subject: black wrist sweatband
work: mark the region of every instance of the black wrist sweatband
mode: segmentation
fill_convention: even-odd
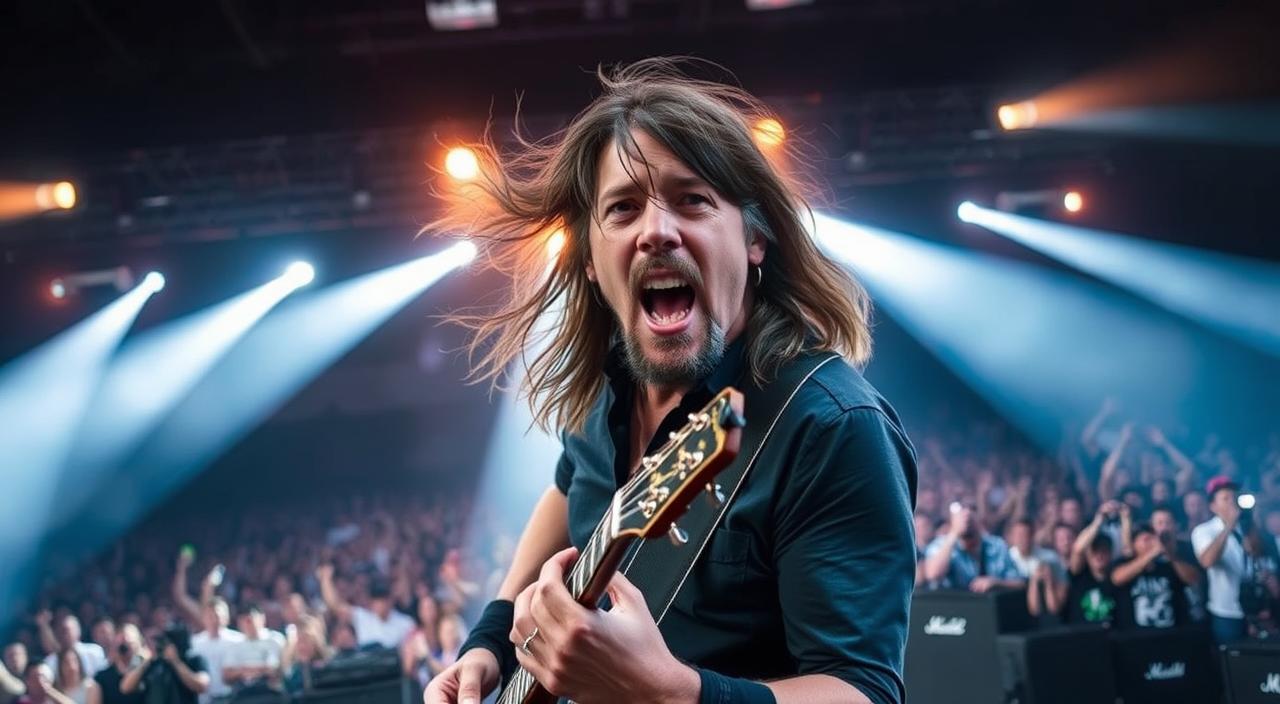
[[[510,642],[509,635],[513,626],[514,614],[514,605],[512,601],[496,599],[488,604],[459,651],[458,658],[472,648],[483,648],[493,653],[498,662],[502,679],[505,682],[519,665],[515,655],[514,645]]]
[[[772,691],[766,686],[758,682],[739,678],[727,677],[706,669],[698,668],[701,685],[699,704],[776,704],[776,699]]]

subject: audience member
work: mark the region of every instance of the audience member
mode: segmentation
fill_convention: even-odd
[[[211,596],[201,611],[201,619],[205,628],[191,639],[191,652],[200,657],[208,673],[209,685],[201,694],[200,701],[205,704],[215,698],[225,696],[231,693],[230,684],[224,680],[223,674],[233,649],[246,638],[238,631],[228,628],[230,620],[230,611],[227,602],[219,597]]]
[[[144,695],[140,690],[127,694],[121,691],[121,683],[127,674],[149,658],[150,654],[147,649],[141,633],[137,626],[131,623],[124,623],[117,631],[114,646],[108,650],[110,661],[109,666],[98,672],[94,677],[100,689],[103,704],[143,704],[145,700]]]
[[[326,664],[333,655],[326,639],[323,619],[305,613],[299,619],[296,625],[296,639],[286,654],[285,677],[285,690],[293,694],[297,694],[310,687],[312,670]]]
[[[946,532],[935,538],[926,551],[924,574],[926,580],[937,581],[945,587],[983,593],[997,587],[1018,588],[1025,583],[1011,557],[1005,541],[986,532],[975,518],[975,507],[956,503],[952,506],[950,523]]]
[[[1213,518],[1195,527],[1190,538],[1200,564],[1207,571],[1208,593],[1207,608],[1215,641],[1222,644],[1244,639],[1247,631],[1240,599],[1241,583],[1245,568],[1245,556],[1242,533],[1239,526],[1241,510],[1237,502],[1237,485],[1228,477],[1220,475],[1209,480],[1206,490]]]
[[[53,682],[53,671],[44,661],[32,661],[27,664],[24,674],[25,693],[16,699],[16,704],[75,704],[72,700],[56,689]]]
[[[82,632],[79,618],[68,613],[57,620],[56,633],[50,626],[54,619],[48,610],[38,613],[36,619],[42,645],[48,653],[44,661],[50,672],[58,672],[57,657],[61,651],[69,649],[74,650],[81,660],[81,671],[87,673],[95,673],[107,665],[106,655],[102,647],[95,643],[86,643],[81,641]]]
[[[57,654],[56,662],[58,669],[55,678],[55,687],[66,696],[77,704],[101,704],[101,692],[95,680],[91,677],[86,675],[82,669],[82,661],[80,655],[73,649],[66,649]]]
[[[211,678],[204,658],[190,650],[190,636],[184,627],[175,626],[168,629],[153,642],[145,658],[138,666],[127,673],[121,683],[121,692],[128,694],[141,690],[146,693],[146,704],[196,704],[200,695],[208,691]]]
[[[1096,519],[1079,534],[1074,545],[1070,566],[1070,581],[1063,606],[1062,619],[1067,624],[1089,623],[1110,625],[1115,618],[1118,599],[1118,590],[1111,580],[1114,546],[1111,538],[1100,530],[1100,524]]]
[[[259,686],[282,689],[283,661],[286,640],[281,633],[267,629],[265,614],[261,607],[256,604],[250,604],[240,614],[237,622],[243,635],[243,640],[229,644],[222,667],[222,679],[236,692],[252,687]]]
[[[1119,589],[1119,605],[1117,621],[1121,628],[1170,628],[1189,624],[1189,616],[1185,588],[1188,578],[1196,578],[1195,568],[1183,562],[1176,552],[1176,539],[1172,532],[1157,533],[1151,525],[1144,523],[1135,528],[1133,539],[1135,555],[1131,560],[1117,564],[1112,571],[1111,580]]]
[[[355,631],[357,646],[375,645],[396,650],[416,625],[412,618],[392,608],[390,586],[380,579],[372,581],[368,589],[368,608],[350,604],[338,592],[334,584],[334,567],[330,564],[320,565],[316,572],[324,602],[337,619],[350,623]]]
[[[10,704],[24,694],[26,689],[23,679],[28,662],[26,646],[19,642],[9,643],[4,649],[3,655],[0,659],[0,704]]]

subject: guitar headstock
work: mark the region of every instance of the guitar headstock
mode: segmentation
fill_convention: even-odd
[[[632,481],[617,492],[614,503],[614,536],[630,534],[643,539],[669,534],[678,542],[684,542],[674,524],[700,492],[706,492],[712,501],[723,502],[719,486],[714,481],[715,475],[735,459],[741,445],[743,396],[731,387],[723,390],[699,412],[690,414],[688,424],[671,433],[668,442],[652,455],[642,458],[641,467]]]

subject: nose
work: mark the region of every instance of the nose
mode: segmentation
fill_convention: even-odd
[[[640,251],[650,255],[657,255],[677,249],[681,243],[678,224],[678,217],[668,206],[651,198],[646,204],[641,219],[641,232],[637,239],[637,247]]]

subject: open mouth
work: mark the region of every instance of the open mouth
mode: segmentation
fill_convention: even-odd
[[[682,322],[688,317],[693,308],[696,298],[695,290],[685,279],[675,275],[667,275],[652,278],[644,283],[640,296],[642,306],[650,322],[660,327],[672,326]]]

